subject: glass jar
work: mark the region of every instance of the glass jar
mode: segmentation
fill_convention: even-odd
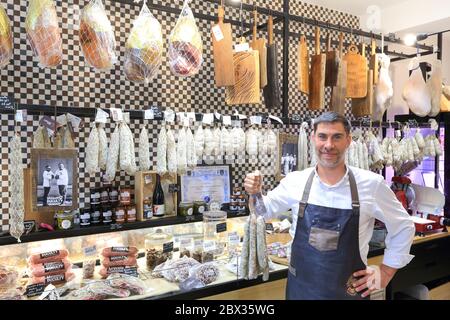
[[[105,188],[101,188],[100,195],[100,203],[103,205],[107,205],[109,202],[109,195],[108,188],[107,188],[103,187]]]
[[[192,216],[194,212],[194,204],[191,202],[180,202],[178,209],[178,215],[181,216]]]
[[[80,225],[81,227],[85,227],[90,226],[91,222],[90,210],[87,208],[83,208],[85,209],[80,209]]]
[[[74,224],[74,216],[75,216],[74,212],[70,211],[61,211],[56,214],[58,229],[62,229],[65,230],[73,228]]]
[[[109,192],[109,201],[111,204],[112,205],[116,206],[118,204],[119,200],[119,193],[117,188],[112,186],[111,185]]]
[[[129,188],[121,188],[120,191],[120,201],[121,205],[130,205],[131,201],[131,189]]]
[[[101,210],[99,206],[95,206],[91,208],[91,224],[98,225],[101,221]]]
[[[205,201],[194,201],[194,215],[199,215],[203,214],[206,210],[206,208],[207,206]]]
[[[145,237],[145,241],[146,259],[147,268],[150,272],[156,267],[167,260],[172,258],[173,248],[173,236],[170,234],[164,233],[162,229],[158,228],[154,233],[147,234]]]
[[[90,204],[93,205],[99,205],[100,203],[101,193],[99,188],[92,188],[90,191]]]
[[[151,219],[153,216],[152,202],[151,201],[149,198],[145,198],[145,199],[143,202],[143,218],[146,220]]]
[[[115,222],[118,224],[123,224],[125,221],[126,214],[125,207],[123,206],[118,206],[115,210]]]
[[[110,207],[105,207],[103,210],[102,214],[102,218],[103,224],[111,224],[112,222],[112,211]]]
[[[223,254],[225,250],[228,239],[227,238],[227,213],[218,209],[220,209],[220,205],[216,203],[211,203],[210,207],[210,211],[205,211],[203,214],[203,227],[204,243],[203,241],[204,248],[204,252],[208,252],[213,253],[215,257]]]
[[[136,208],[134,204],[131,204],[131,205],[127,207],[126,217],[126,221],[129,222],[136,222]]]

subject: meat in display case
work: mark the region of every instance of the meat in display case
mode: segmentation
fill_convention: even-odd
[[[135,299],[196,298],[234,289],[237,282],[248,283],[238,274],[240,259],[240,246],[239,239],[243,238],[244,226],[247,217],[233,217],[215,224],[215,234],[228,235],[220,238],[220,250],[209,257],[205,256],[211,249],[213,234],[204,230],[205,224],[201,221],[182,224],[141,229],[117,231],[108,233],[22,243],[2,246],[0,252],[0,299],[98,300],[103,299]],[[270,263],[273,279],[285,277],[286,266]],[[157,260],[155,255],[160,251],[166,258]]]

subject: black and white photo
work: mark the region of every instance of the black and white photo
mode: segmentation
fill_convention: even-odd
[[[284,133],[280,133],[278,136],[278,155],[277,178],[280,179],[285,176],[289,173],[297,170],[298,144],[298,136]]]
[[[77,174],[77,153],[76,149],[32,149],[32,162],[35,188],[33,188],[34,207],[38,210],[54,209],[63,210],[74,207],[78,195],[76,187],[78,177]]]

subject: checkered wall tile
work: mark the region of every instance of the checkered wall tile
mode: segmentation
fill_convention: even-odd
[[[196,19],[203,41],[203,54],[204,62],[198,75],[185,79],[172,75],[169,69],[167,55],[163,55],[163,62],[158,76],[148,85],[136,85],[126,80],[122,70],[125,43],[134,19],[139,14],[140,6],[126,4],[115,1],[104,0],[105,9],[115,31],[119,61],[111,71],[104,73],[95,72],[86,64],[81,52],[77,32],[78,19],[77,8],[82,8],[89,1],[79,0],[55,1],[63,38],[63,63],[55,69],[40,69],[27,42],[24,25],[28,1],[18,0],[7,0],[2,3],[12,21],[12,29],[14,37],[14,56],[9,65],[0,71],[0,86],[1,94],[13,95],[16,101],[23,104],[40,104],[58,106],[91,107],[105,107],[122,106],[128,109],[141,109],[150,105],[156,105],[163,108],[170,107],[178,111],[211,112],[215,111],[228,115],[235,109],[240,113],[249,115],[267,111],[263,101],[260,105],[244,105],[235,107],[225,106],[225,90],[214,86],[214,70],[210,37],[211,21]],[[8,208],[9,204],[8,183],[8,143],[13,134],[14,124],[13,115],[1,115],[1,163],[2,177],[1,192],[2,208],[1,212],[2,230],[8,230]],[[92,176],[85,173],[84,162],[86,144],[90,129],[89,124],[90,119],[85,118],[86,127],[76,132],[75,142],[79,150],[79,185],[80,205],[89,202],[89,189],[100,185],[100,174]],[[358,17],[299,2],[291,2],[291,14],[302,14],[322,20],[358,28]],[[289,67],[290,76],[289,87],[289,113],[308,114],[307,101],[296,89],[296,53],[298,39],[291,38],[289,54],[290,58]],[[28,115],[27,124],[21,127],[24,166],[30,164],[30,153],[33,132],[37,129],[40,117]],[[130,127],[137,142],[143,123],[147,125],[151,142],[152,165],[156,164],[156,140],[160,127],[160,123],[132,120]],[[167,51],[167,38],[177,19],[177,15],[151,10],[162,25],[165,51]],[[258,166],[247,163],[233,167],[233,185],[239,186],[247,172],[254,170]],[[193,0],[190,5],[194,13],[215,13],[218,7],[210,2]],[[276,34],[275,38],[278,48],[279,79],[281,90],[283,82],[283,43],[281,34]],[[282,11],[282,0],[256,0],[255,5]],[[125,186],[134,186],[133,178],[122,172],[116,176],[115,184]],[[265,182],[270,188],[276,186],[272,168],[263,170],[266,175]],[[180,8],[182,1],[169,0],[165,1],[157,0],[152,3]],[[239,9],[226,6],[226,17],[239,20]],[[114,124],[107,124],[105,129],[109,139],[114,128]],[[251,13],[245,11],[242,18],[247,22],[253,21]],[[289,25],[292,31],[299,32],[301,25],[294,22]],[[291,127],[282,130],[298,134],[298,127]],[[272,114],[281,116],[281,110],[270,110]],[[233,25],[233,33],[238,36],[240,29]],[[266,21],[268,16],[260,15],[259,22]],[[258,36],[267,38],[266,32],[259,31]],[[282,31],[282,24],[277,24],[274,29]],[[309,27],[307,33],[313,36],[313,29]]]

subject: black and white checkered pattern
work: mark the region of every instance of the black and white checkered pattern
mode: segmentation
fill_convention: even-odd
[[[39,104],[57,106],[92,107],[122,107],[128,109],[142,109],[150,105],[156,105],[163,108],[169,107],[177,111],[200,112],[217,112],[230,115],[234,109],[243,114],[250,115],[260,112],[268,112],[263,104],[232,107],[225,105],[225,90],[214,86],[214,69],[210,36],[211,21],[196,19],[203,41],[203,64],[198,74],[190,78],[180,78],[171,74],[168,64],[167,55],[163,54],[163,61],[158,75],[149,85],[136,85],[126,80],[122,70],[125,42],[130,31],[133,19],[139,14],[140,5],[131,5],[114,1],[104,0],[105,9],[115,32],[119,61],[111,71],[104,73],[96,72],[87,65],[82,55],[78,37],[78,28],[79,10],[89,2],[84,0],[55,1],[62,31],[63,49],[63,63],[55,69],[40,69],[27,42],[24,23],[26,16],[28,2],[21,0],[7,0],[2,3],[11,19],[14,39],[14,56],[9,65],[0,71],[1,93],[11,95],[21,104]],[[8,230],[8,208],[9,204],[8,183],[8,143],[12,136],[14,128],[13,115],[1,115],[1,158],[2,182],[1,187],[2,209],[2,230]],[[90,129],[89,124],[90,119],[85,118],[86,127],[76,132],[75,143],[79,150],[79,187],[80,205],[89,202],[89,189],[100,186],[100,173],[92,177],[86,173],[84,167],[85,148]],[[320,7],[298,2],[291,2],[291,13],[319,19],[333,23],[340,23],[344,26],[358,27],[358,17]],[[289,114],[312,115],[307,108],[307,99],[297,89],[296,79],[297,73],[297,39],[290,38],[289,61],[290,76],[289,87]],[[23,164],[29,166],[33,132],[37,129],[40,117],[28,116],[26,124],[21,127],[21,134],[23,146]],[[137,142],[143,124],[147,125],[151,142],[151,154],[154,167],[156,163],[156,143],[161,123],[131,120],[130,127]],[[177,15],[151,10],[162,26],[165,52],[168,48],[167,38],[178,19]],[[240,186],[246,173],[257,167],[248,163],[233,166],[233,186]],[[218,7],[209,2],[193,0],[190,5],[194,12],[214,14]],[[281,90],[283,81],[283,44],[281,34],[276,34],[275,38],[278,48],[279,78]],[[256,0],[255,5],[282,11],[282,0]],[[134,186],[134,179],[122,172],[116,178],[115,185]],[[180,8],[183,2],[176,0],[163,1],[159,0],[152,3]],[[226,17],[239,20],[239,10],[226,6]],[[265,181],[269,188],[275,187],[275,176],[266,176]],[[105,129],[109,139],[114,129],[114,124],[108,123]],[[300,32],[301,25],[293,21],[289,27],[295,32]],[[251,12],[243,12],[246,23],[252,21]],[[280,130],[298,134],[298,126]],[[268,38],[266,32],[259,31],[258,37]],[[240,31],[239,27],[233,26],[234,35],[238,35]],[[267,16],[260,15],[259,22],[267,21]],[[309,35],[313,35],[313,28],[308,26],[307,31]],[[281,110],[270,112],[281,117]],[[282,24],[276,24],[275,28],[282,31]],[[314,44],[309,44],[311,51]]]

